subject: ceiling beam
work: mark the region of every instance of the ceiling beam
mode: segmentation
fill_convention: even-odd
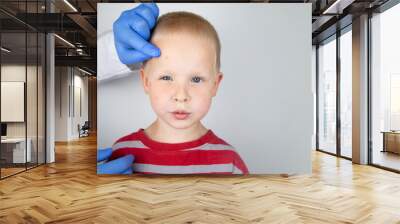
[[[96,71],[97,61],[95,57],[87,56],[55,56],[55,65],[58,66],[76,66],[87,67],[91,69],[92,71]]]

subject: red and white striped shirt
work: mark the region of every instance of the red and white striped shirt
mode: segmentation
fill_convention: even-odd
[[[118,139],[114,144],[112,148],[113,152],[109,160],[111,160],[131,154],[135,157],[133,165],[133,173],[172,174],[248,174],[248,170],[245,164],[233,147],[218,137],[210,130],[204,135],[197,140],[181,143],[163,143],[152,140],[145,134],[144,129],[139,129],[138,131]]]

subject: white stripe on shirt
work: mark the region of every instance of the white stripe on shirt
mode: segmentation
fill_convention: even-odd
[[[134,163],[133,166],[133,172],[147,172],[163,174],[188,174],[199,173],[222,172],[228,172],[232,173],[233,171],[237,169],[232,163],[224,164],[199,165],[188,165],[180,166],[158,165],[138,163]]]
[[[139,148],[148,149],[148,147],[144,145],[141,141],[122,141],[117,143],[112,146],[112,151],[114,151],[121,148]]]
[[[213,144],[207,143],[198,147],[191,148],[184,151],[197,150],[234,150],[234,148],[232,146],[223,144]]]
[[[232,146],[223,144],[213,144],[207,143],[198,147],[191,148],[183,150],[183,151],[202,150],[233,150],[234,152],[234,148]],[[121,148],[139,148],[148,149],[148,147],[144,145],[141,141],[135,141],[122,141],[117,143],[113,145],[112,150],[113,151],[114,151]]]

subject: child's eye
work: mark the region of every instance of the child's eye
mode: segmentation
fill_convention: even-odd
[[[163,75],[165,76],[161,76],[160,79],[160,80],[171,81],[172,79],[172,77],[168,75]]]
[[[192,78],[192,82],[197,83],[201,83],[199,82],[203,81],[203,78],[199,77],[200,76],[196,76]]]

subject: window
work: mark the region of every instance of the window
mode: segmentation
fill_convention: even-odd
[[[341,123],[340,128],[340,137],[341,141],[340,154],[345,157],[352,158],[352,37],[351,26],[349,26],[343,33],[340,37],[340,119]]]
[[[371,107],[372,109],[371,114],[372,126],[371,124],[372,145],[371,160],[373,164],[397,170],[400,170],[400,132],[395,132],[400,130],[400,65],[399,61],[400,55],[400,33],[398,30],[398,26],[400,19],[400,6],[399,4],[379,14],[375,14],[371,19],[372,60],[371,83]]]
[[[336,153],[336,40],[334,36],[331,41],[319,46],[318,51],[318,64],[319,62],[318,71],[318,118],[318,149],[332,153]]]

